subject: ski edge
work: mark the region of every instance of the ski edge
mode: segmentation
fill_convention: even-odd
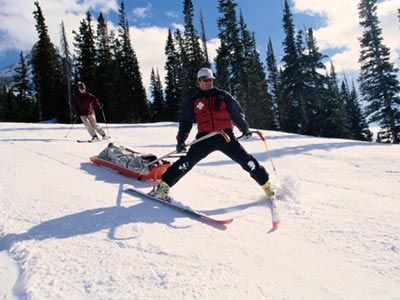
[[[196,218],[205,222],[217,225],[224,226],[229,224],[233,222],[233,218],[225,219],[216,219],[206,215],[200,212],[187,208],[182,207],[159,199],[148,194],[133,188],[126,188],[125,191],[131,192],[145,197],[152,200],[180,211],[184,213],[186,213]]]

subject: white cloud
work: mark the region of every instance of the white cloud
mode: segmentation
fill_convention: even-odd
[[[213,62],[217,55],[217,50],[220,46],[220,40],[219,38],[215,38],[208,41],[207,42],[207,48],[208,56],[211,64]]]
[[[174,29],[179,29],[182,34],[184,31],[184,25],[182,24],[173,22],[171,25]]]
[[[25,51],[30,50],[38,38],[35,28],[35,22],[33,12],[36,8],[33,1],[19,0],[0,0],[0,4],[2,8],[0,15],[0,53],[9,50]],[[87,0],[79,3],[75,0],[40,0],[40,6],[45,18],[51,40],[57,47],[59,45],[60,35],[60,24],[63,20],[71,46],[72,36],[72,30],[77,30],[80,22],[83,18],[86,11],[90,8],[98,9],[104,12],[118,10],[118,5],[116,0]]]
[[[113,0],[108,1],[106,0],[84,0],[82,4],[83,7],[85,7],[85,10],[92,9],[100,11],[104,13],[108,12],[109,11],[118,11],[118,9],[119,5],[118,5],[117,1]]]
[[[135,8],[132,10],[132,14],[137,18],[143,19],[147,17],[150,12],[152,7],[150,3],[145,7],[139,7]]]
[[[179,14],[177,12],[173,11],[168,11],[164,14],[167,16],[171,18],[174,18],[175,19],[179,17]]]
[[[164,78],[165,74],[164,68],[165,64],[165,57],[164,50],[168,35],[168,28],[152,27],[139,28],[131,27],[130,30],[132,45],[137,55],[144,85],[147,90],[150,83],[150,78],[151,68],[158,69],[161,78]]]
[[[360,70],[358,62],[360,47],[358,38],[360,38],[362,32],[359,23],[358,8],[359,0],[340,0],[332,1],[310,0],[294,0],[296,12],[301,12],[313,15],[318,15],[325,19],[327,24],[314,32],[321,50],[334,49],[339,49],[338,52],[331,57],[337,69],[351,72]],[[397,19],[397,8],[400,8],[400,0],[386,0],[378,3],[378,16],[381,23],[382,31],[385,45],[391,48],[393,62],[398,61],[398,53],[395,51],[400,51],[400,40],[398,36],[399,23]]]

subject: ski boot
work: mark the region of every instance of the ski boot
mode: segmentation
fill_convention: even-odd
[[[169,195],[169,188],[168,184],[163,181],[159,181],[161,182],[150,192],[150,195],[166,202],[171,202]]]
[[[266,183],[262,185],[262,187],[266,194],[269,200],[273,199],[275,195],[275,192],[273,190],[269,181],[266,182]]]

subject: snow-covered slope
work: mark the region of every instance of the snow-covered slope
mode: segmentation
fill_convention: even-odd
[[[233,217],[235,221],[224,230],[198,222],[181,213],[123,192],[130,185],[137,187],[149,186],[91,164],[88,157],[98,154],[108,142],[81,144],[74,140],[88,137],[82,125],[78,125],[64,138],[70,125],[0,123],[0,299],[290,299],[400,299],[400,146],[369,143],[348,140],[315,138],[277,132],[264,131],[278,173],[273,172],[262,142],[256,136],[242,143],[246,149],[257,157],[269,171],[281,197],[278,203],[283,224],[278,231],[270,233],[271,217],[263,192],[241,168],[222,154],[212,153],[171,189],[175,199],[214,217]],[[108,125],[114,144],[124,145],[141,152],[160,155],[174,150],[177,125],[172,123]]]

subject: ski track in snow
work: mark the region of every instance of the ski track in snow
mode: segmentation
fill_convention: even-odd
[[[324,139],[265,131],[266,137],[277,172],[272,170],[263,145],[256,137],[242,143],[268,170],[277,193],[279,210],[282,222],[278,231],[270,233],[271,215],[262,191],[239,166],[220,153],[214,153],[200,163],[172,189],[173,197],[178,201],[208,215],[234,217],[234,222],[222,230],[203,224],[181,213],[123,192],[130,185],[141,188],[150,188],[154,183],[139,182],[91,164],[88,157],[98,154],[110,141],[145,153],[164,154],[175,147],[176,123],[108,125],[112,139],[106,142],[79,144],[74,140],[88,137],[82,125],[75,125],[68,139],[63,138],[70,125],[0,123],[0,161],[3,170],[0,174],[0,275],[0,299],[400,299],[400,225],[397,219],[400,212],[398,192],[400,188],[399,145],[383,145],[336,139]],[[195,136],[193,130],[189,140]]]

